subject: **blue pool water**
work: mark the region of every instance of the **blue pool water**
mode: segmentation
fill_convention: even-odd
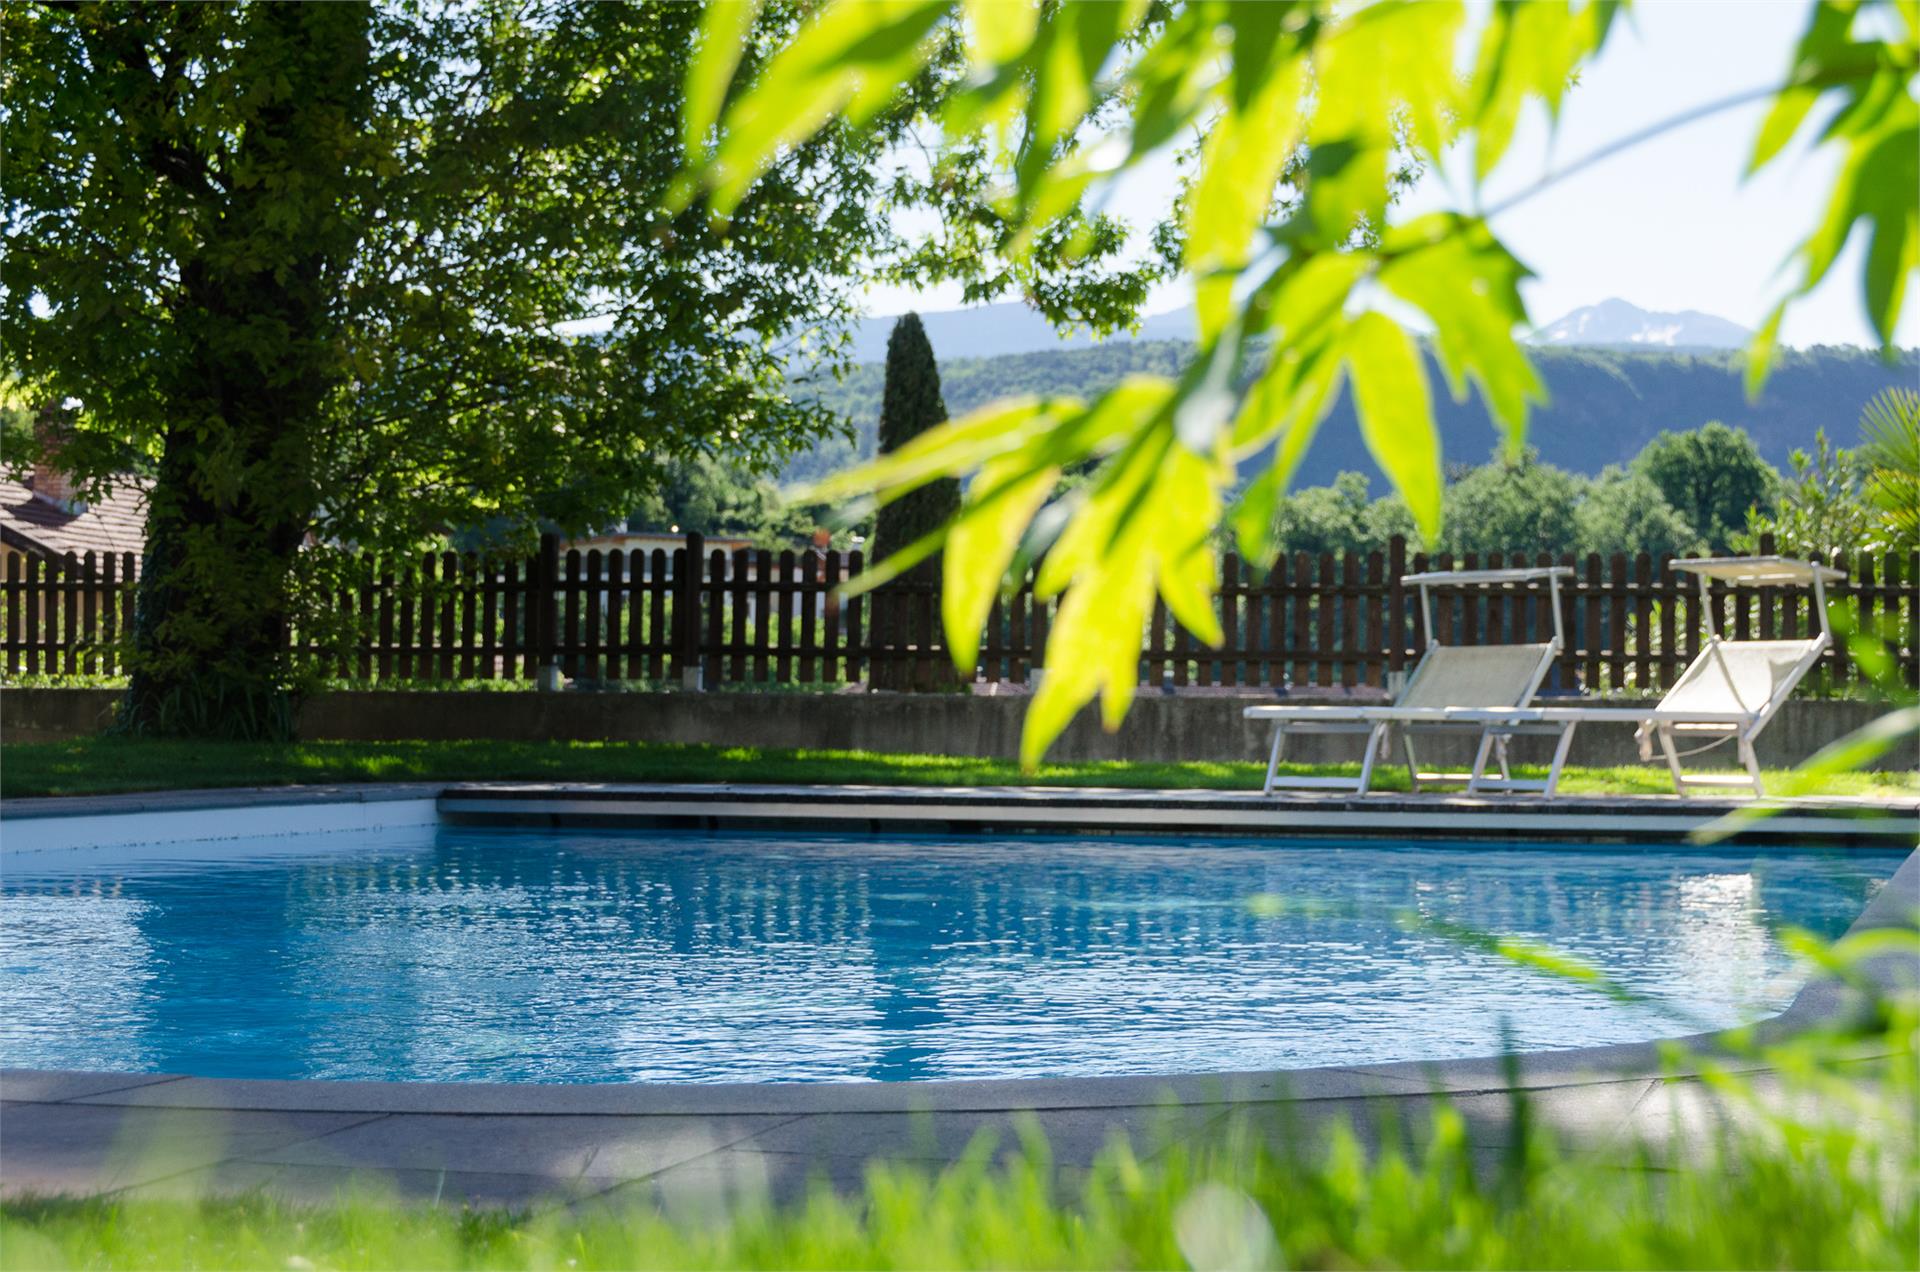
[[[1836,937],[1898,864],[1899,854],[1214,841],[825,839],[614,832],[553,833],[440,827],[132,850],[9,854],[0,873],[0,1066],[183,1072],[238,1077],[524,1081],[843,1081],[1236,1070],[1458,1056],[1644,1039],[1756,1018],[1786,1005],[1801,978],[1773,932],[1784,923]],[[1595,965],[1662,1004],[1625,1006],[1407,922],[1408,915],[1525,937]]]

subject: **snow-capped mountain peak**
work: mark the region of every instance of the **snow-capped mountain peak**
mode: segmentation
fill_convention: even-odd
[[[1670,348],[1744,348],[1751,340],[1752,332],[1724,318],[1698,311],[1650,312],[1616,297],[1576,310],[1537,329],[1529,339],[1536,344],[1562,346],[1594,346]]]

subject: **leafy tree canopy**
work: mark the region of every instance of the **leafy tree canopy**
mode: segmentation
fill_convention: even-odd
[[[0,194],[0,332],[27,395],[84,404],[56,458],[96,487],[131,465],[155,476],[128,723],[135,728],[258,732],[285,722],[287,629],[321,639],[330,544],[402,548],[463,527],[523,541],[542,523],[578,530],[623,515],[681,459],[725,452],[733,464],[766,469],[835,422],[818,404],[788,395],[786,373],[833,359],[863,282],[916,255],[894,230],[890,200],[931,199],[955,173],[887,176],[886,164],[965,70],[958,46],[925,52],[908,83],[851,129],[816,118],[729,203],[726,222],[673,197],[681,138],[703,128],[684,91],[703,32],[700,6],[399,1],[381,4],[7,5],[0,13],[9,173]],[[1097,246],[1058,263],[974,253],[952,270],[987,288],[1048,283],[1052,315],[1114,326],[1137,289],[1113,281]],[[716,5],[734,43],[721,78],[749,77],[801,26],[805,4]],[[1061,227],[1114,237],[1097,217],[1062,214]]]
[[[1672,506],[1658,486],[1639,471],[1615,467],[1609,469],[1590,485],[1575,510],[1572,547],[1576,552],[1610,557],[1616,554],[1631,558],[1643,552],[1656,561],[1662,557],[1695,554],[1707,547],[1684,514]]]
[[[1777,496],[1778,474],[1760,455],[1749,434],[1714,420],[1698,430],[1661,433],[1635,460],[1635,468],[1656,486],[1666,498],[1711,545],[1723,546],[1747,524],[1750,510],[1770,511]]]
[[[1442,549],[1456,553],[1500,551],[1505,552],[1551,550],[1568,539],[1585,482],[1567,471],[1539,461],[1536,453],[1529,451],[1514,461],[1496,453],[1492,462],[1474,469],[1447,485],[1442,498],[1447,516],[1438,542]]]
[[[1383,549],[1394,534],[1404,535],[1414,547],[1456,554],[1618,554],[1678,555],[1696,552],[1707,546],[1649,478],[1634,466],[1610,468],[1593,480],[1540,461],[1531,451],[1516,463],[1497,452],[1488,464],[1456,470],[1442,493],[1447,515],[1438,542],[1423,540],[1401,500],[1391,495],[1369,501],[1367,479],[1355,472],[1342,473],[1332,485],[1291,491],[1280,503],[1275,536],[1285,552],[1368,552]]]

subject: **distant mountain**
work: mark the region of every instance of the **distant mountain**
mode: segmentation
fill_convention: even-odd
[[[1192,306],[1145,318],[1137,335],[1123,333],[1099,341],[1083,332],[1063,339],[1046,319],[1023,303],[1003,303],[957,310],[922,311],[920,317],[938,359],[977,358],[1091,348],[1140,340],[1191,339],[1194,333]],[[888,338],[898,315],[863,318],[853,332],[853,361],[860,363],[884,362]]]
[[[1743,359],[1734,352],[1549,347],[1536,349],[1533,357],[1552,399],[1533,414],[1528,440],[1551,463],[1588,475],[1630,459],[1662,430],[1690,430],[1714,419],[1750,432],[1765,458],[1784,470],[1793,449],[1812,447],[1816,430],[1824,428],[1835,445],[1856,445],[1861,408],[1871,396],[1891,386],[1911,386],[1920,374],[1920,351],[1903,351],[1891,365],[1873,351],[1845,347],[1781,351],[1761,400],[1747,403],[1742,385]],[[1093,396],[1131,373],[1177,376],[1191,358],[1194,346],[1186,341],[1114,340],[1092,347],[988,358],[940,358],[945,403],[955,416],[998,398],[1022,394]],[[854,438],[826,438],[788,467],[789,480],[812,480],[872,454],[883,380],[882,366],[858,366],[841,382],[794,388],[827,404],[852,424]],[[1343,469],[1376,475],[1375,492],[1387,489],[1360,439],[1349,395],[1344,392],[1308,452],[1297,479],[1299,485],[1324,485]],[[1428,367],[1444,454],[1449,461],[1485,462],[1500,439],[1478,397],[1455,403],[1435,367]]]
[[[921,318],[939,359],[984,358],[1126,345],[1140,341],[1191,340],[1194,333],[1194,314],[1190,305],[1143,319],[1140,331],[1096,339],[1082,332],[1063,339],[1041,315],[1021,303],[1003,303],[963,309],[921,312]],[[1698,311],[1653,312],[1616,298],[1581,308],[1539,328],[1527,340],[1548,347],[1661,348],[1674,350],[1741,349],[1748,345],[1753,333],[1731,321]],[[887,315],[862,319],[854,329],[852,356],[856,363],[884,362],[887,340],[897,316]]]
[[[1613,347],[1685,349],[1737,349],[1747,347],[1754,333],[1721,317],[1697,311],[1663,312],[1646,311],[1626,301],[1613,298],[1574,311],[1537,329],[1529,338],[1532,343],[1548,346]]]

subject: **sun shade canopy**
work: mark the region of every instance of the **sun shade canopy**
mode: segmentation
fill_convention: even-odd
[[[1725,582],[1756,584],[1811,585],[1816,582],[1835,582],[1846,578],[1842,571],[1808,562],[1777,556],[1765,557],[1730,557],[1672,561],[1673,569]]]
[[[1574,572],[1567,566],[1547,567],[1451,571],[1439,571],[1406,575],[1401,578],[1402,584],[1425,585],[1518,583],[1554,578],[1571,578]]]

